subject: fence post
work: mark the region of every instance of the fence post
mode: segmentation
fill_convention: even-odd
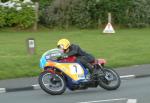
[[[38,13],[39,15],[38,11],[39,13],[39,3],[37,2],[35,2],[35,20],[36,18],[33,29],[35,31],[37,31],[38,27],[38,22],[39,18]]]

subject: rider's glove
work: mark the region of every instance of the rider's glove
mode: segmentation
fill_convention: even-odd
[[[63,54],[62,58],[63,57],[64,58],[68,58],[68,55],[67,54]]]

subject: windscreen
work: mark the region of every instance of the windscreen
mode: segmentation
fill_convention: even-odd
[[[57,48],[50,50],[45,53],[44,54],[46,60],[56,60],[61,57],[61,56],[63,53],[63,51]]]

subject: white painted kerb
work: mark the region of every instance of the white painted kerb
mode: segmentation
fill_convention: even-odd
[[[4,88],[0,88],[0,93],[5,93],[6,91],[6,89]]]

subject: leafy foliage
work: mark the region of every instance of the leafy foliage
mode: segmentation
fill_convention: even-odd
[[[16,6],[9,8],[11,7],[6,7],[0,6],[0,27],[18,27],[22,29],[28,28],[32,26],[35,21],[35,12],[32,6],[33,5],[27,4],[21,4],[21,7],[18,7],[21,9],[16,9],[19,8],[15,5]]]
[[[86,28],[97,27],[98,25],[102,25],[106,23],[107,23],[107,13],[110,12],[112,13],[112,20],[114,24],[121,25],[129,27],[142,27],[149,26],[150,24],[150,1],[148,0],[51,0],[48,5],[47,4],[44,8],[40,9],[41,11],[40,22],[50,27],[55,27],[55,26],[59,27],[63,27],[74,26],[81,28]]]
[[[128,19],[127,24],[129,27],[145,27],[150,25],[150,1],[148,0],[131,0],[133,1],[131,5],[128,9],[127,16],[128,14],[127,21]]]
[[[80,28],[94,28],[98,26],[102,26],[107,23],[107,16],[108,12],[111,12],[112,16],[112,23],[116,25],[119,25],[132,28],[135,27],[140,27],[138,28],[145,27],[149,27],[150,25],[150,0],[39,0],[40,8],[40,23],[49,27],[50,28],[58,27],[63,28],[67,28],[70,26],[74,26]],[[16,26],[20,28],[27,28],[31,26],[35,21],[34,11],[33,8],[24,5],[22,9],[22,10],[17,11],[14,6],[14,8],[6,8],[0,7],[0,27],[11,26]],[[4,2],[9,0],[2,0]],[[34,2],[38,0],[32,0]]]
[[[6,25],[6,19],[5,21],[6,13],[4,12],[2,12],[2,8],[0,6],[0,27],[4,27],[2,26]]]

